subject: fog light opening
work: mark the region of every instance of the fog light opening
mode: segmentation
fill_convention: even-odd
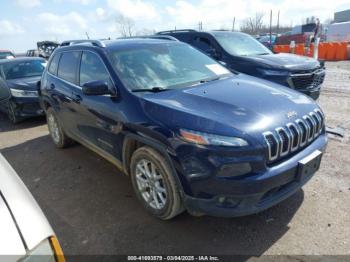
[[[225,196],[220,196],[217,201],[218,206],[223,207],[230,207],[230,208],[238,206],[241,200],[235,197]]]

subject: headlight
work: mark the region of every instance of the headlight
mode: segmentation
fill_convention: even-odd
[[[236,137],[221,136],[219,135],[209,134],[191,130],[181,129],[180,132],[182,138],[187,141],[193,143],[203,145],[229,146],[238,147],[246,146],[249,144],[244,139]]]
[[[17,97],[38,97],[38,92],[36,91],[22,90],[16,89],[12,89],[12,88],[10,89],[12,96]]]
[[[65,262],[65,257],[64,259],[63,253],[56,237],[50,237],[52,238],[46,239],[43,241],[26,255],[24,258],[19,261],[24,262],[32,262],[36,261],[49,262]]]
[[[263,75],[276,76],[286,76],[290,73],[288,71],[278,70],[263,69],[259,69],[259,70]]]

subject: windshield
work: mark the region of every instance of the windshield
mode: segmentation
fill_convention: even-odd
[[[213,33],[216,39],[219,43],[226,51],[232,55],[245,56],[257,55],[264,54],[271,54],[271,51],[258,41],[252,37],[246,34],[240,33],[229,33],[231,32],[224,33]]]
[[[213,79],[212,80],[232,74],[225,68],[207,56],[187,44],[171,43],[152,43],[126,50],[111,51],[111,55],[116,72],[129,90],[151,89],[155,87],[166,89],[188,86]]]
[[[0,52],[0,59],[3,59],[14,58],[14,57],[13,53],[9,52]]]
[[[3,68],[2,68],[5,79],[13,79],[31,77],[37,76],[41,76],[43,71],[44,71],[45,65],[45,61],[43,60],[36,60],[32,61],[24,61],[7,63],[3,64]]]

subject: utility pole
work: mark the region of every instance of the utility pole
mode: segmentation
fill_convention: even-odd
[[[201,20],[198,24],[198,30],[201,31],[202,31],[202,22]]]
[[[88,32],[85,32],[87,39],[91,39],[90,38],[88,34]]]
[[[272,42],[272,10],[271,8],[270,15],[270,45]]]
[[[279,22],[280,14],[280,10],[278,10],[278,14],[277,23],[277,27],[276,32],[278,35],[279,31]]]
[[[232,33],[235,29],[235,18],[234,16],[232,27]]]

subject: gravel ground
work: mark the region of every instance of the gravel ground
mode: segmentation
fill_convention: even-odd
[[[327,76],[319,102],[326,114],[328,126],[343,128],[344,138],[331,136],[320,170],[304,188],[288,199],[274,207],[259,214],[238,218],[228,219],[208,217],[193,217],[185,213],[173,220],[164,222],[153,218],[143,211],[133,194],[129,178],[122,175],[113,165],[82,146],[77,145],[65,150],[57,150],[50,141],[44,119],[29,120],[12,127],[3,115],[0,115],[0,150],[18,173],[39,203],[57,233],[65,254],[189,254],[238,254],[250,256],[273,255],[346,255],[350,255],[350,86],[350,62],[327,63]],[[296,258],[286,260],[300,261],[305,258]]]

